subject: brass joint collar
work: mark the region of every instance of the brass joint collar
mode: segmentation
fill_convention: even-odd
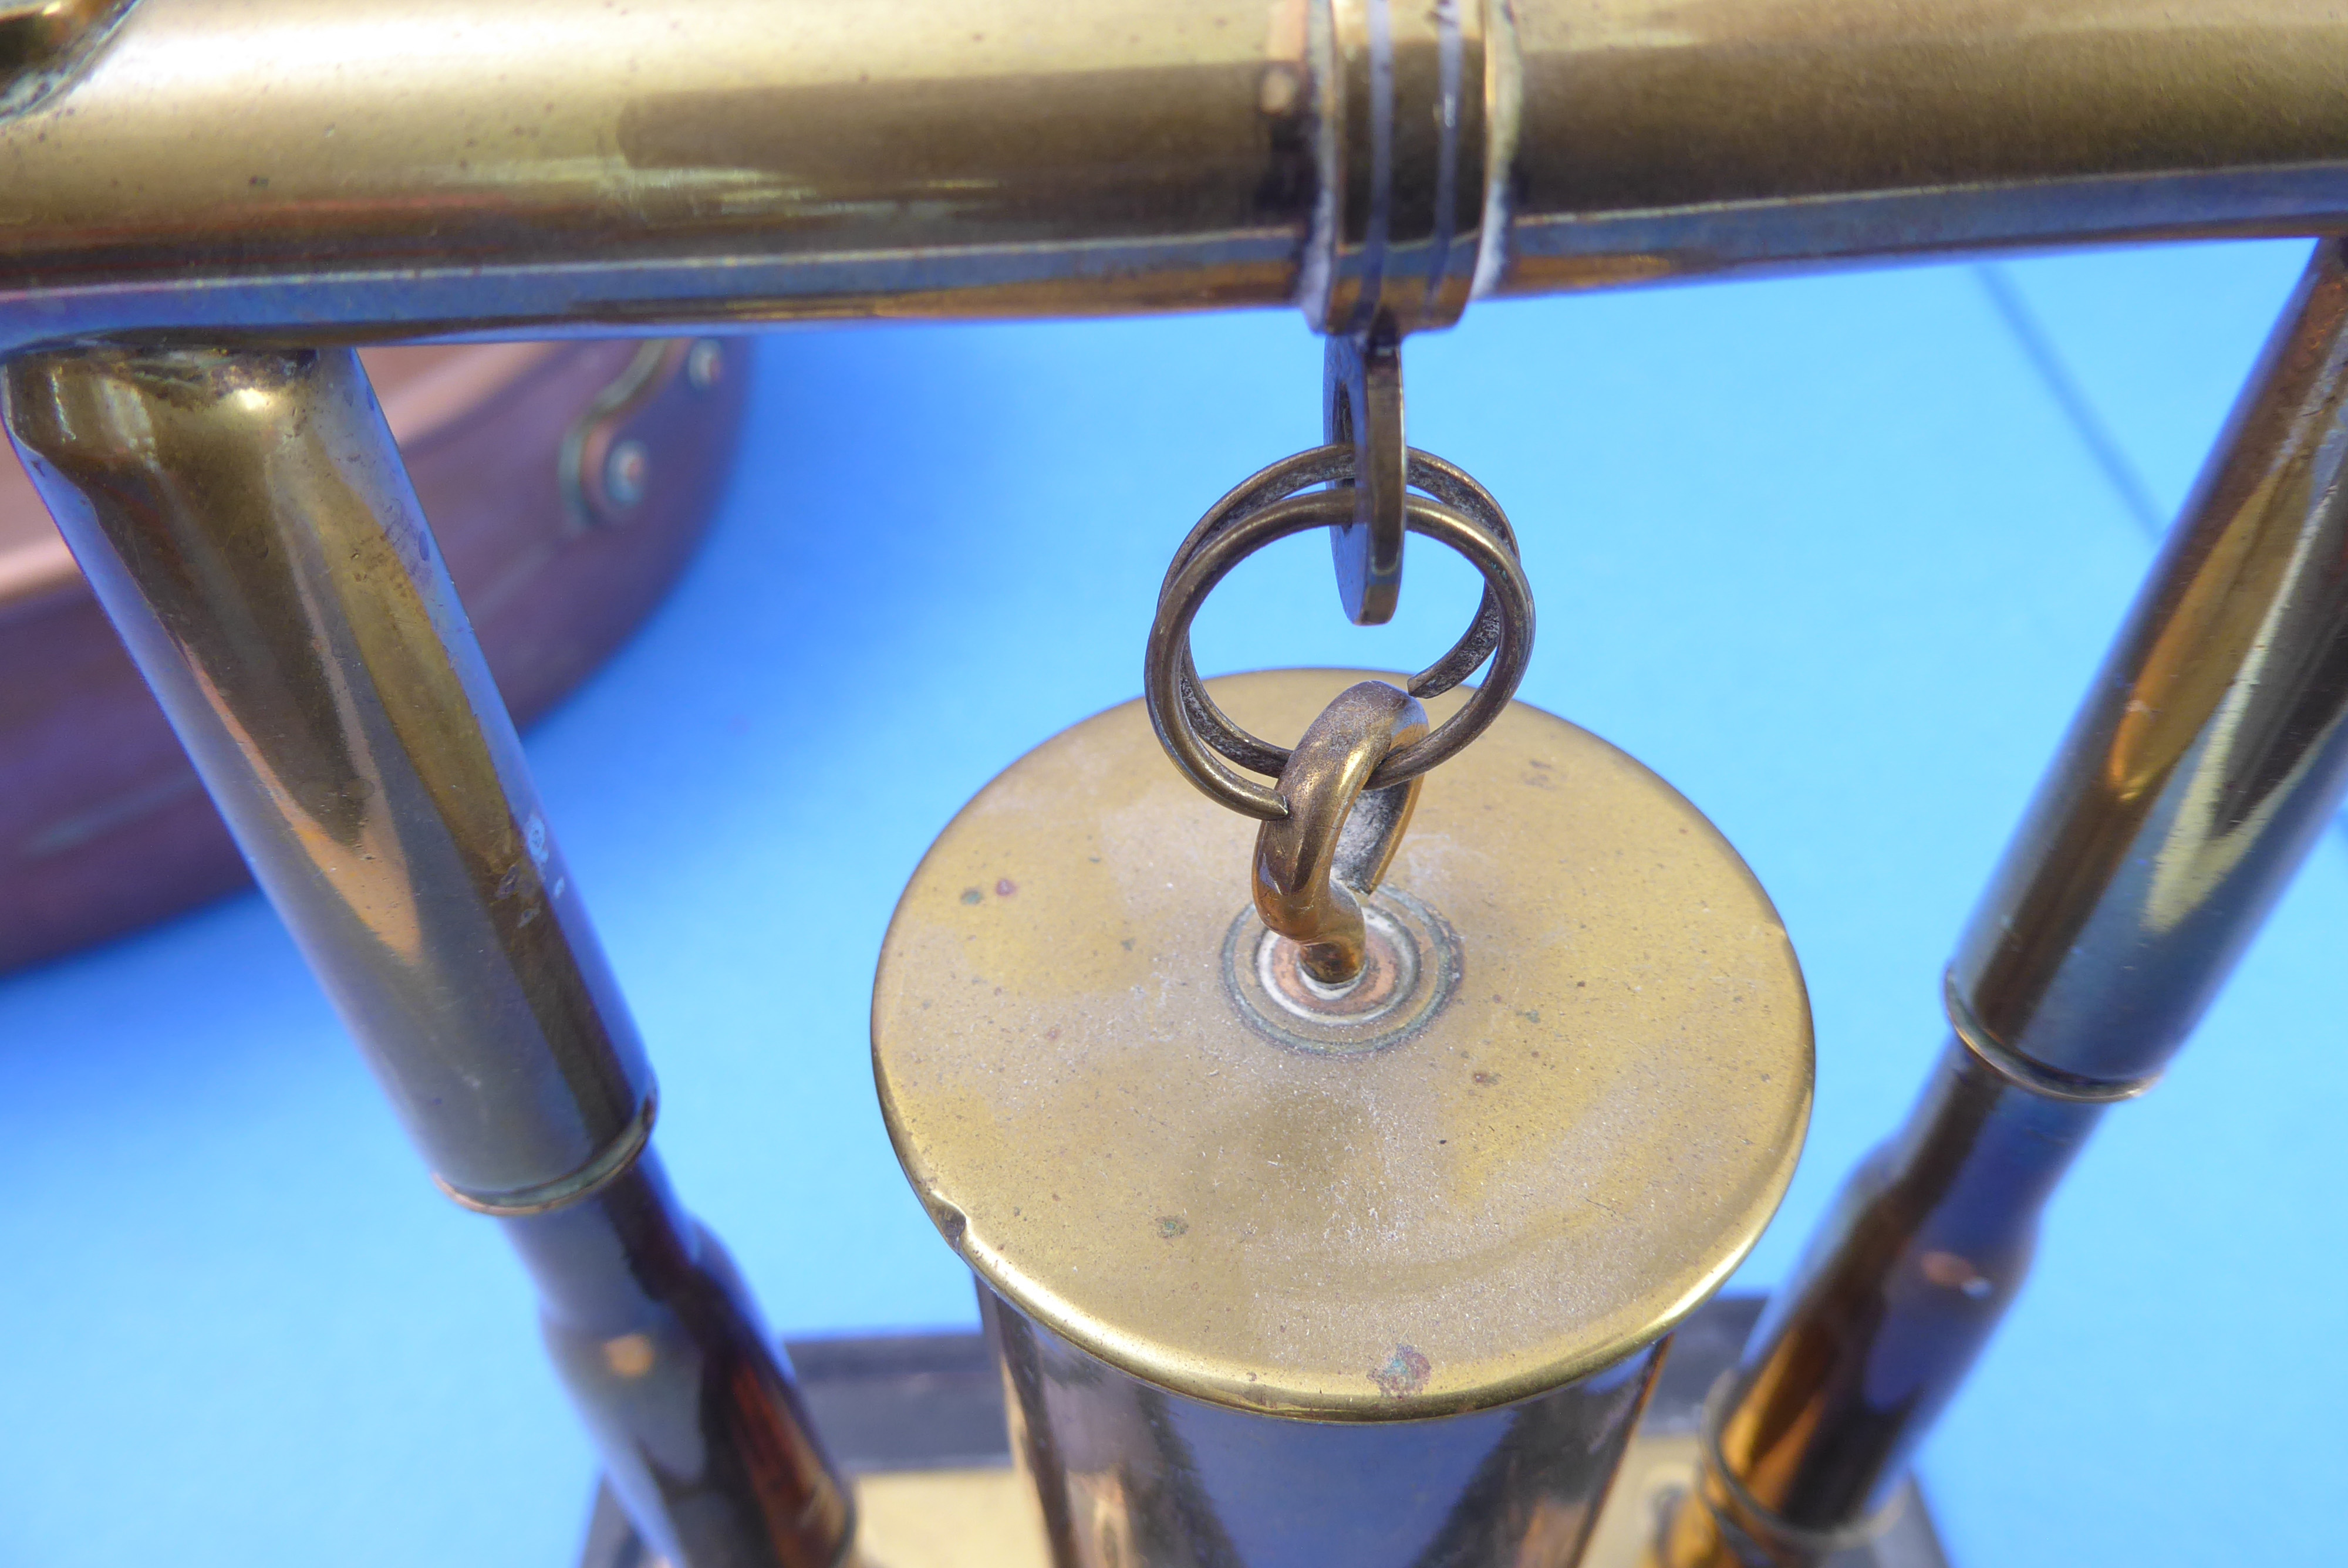
[[[1478,267],[1490,159],[1486,0],[1437,0],[1424,5],[1388,0],[1325,0],[1320,117],[1322,196],[1317,235],[1319,288],[1308,288],[1307,313],[1320,332],[1362,340],[1383,327],[1395,335],[1456,323],[1467,304]]]
[[[1384,624],[1395,613],[1401,581],[1408,449],[1404,425],[1399,343],[1409,332],[1448,327],[1459,319],[1477,283],[1485,245],[1506,223],[1488,212],[1493,169],[1505,167],[1497,60],[1488,43],[1507,8],[1489,0],[1316,0],[1313,32],[1318,100],[1320,193],[1301,289],[1308,322],[1329,337],[1323,380],[1323,441],[1355,449],[1354,517],[1331,530],[1341,601],[1355,624]]]
[[[632,1169],[646,1150],[657,1114],[657,1093],[648,1091],[625,1126],[580,1168],[552,1180],[509,1192],[483,1193],[458,1187],[436,1172],[432,1180],[445,1195],[467,1210],[500,1218],[521,1218],[551,1212],[588,1198]]]
[[[1720,1436],[1737,1376],[1733,1368],[1715,1383],[1705,1401],[1697,1490],[1689,1505],[1704,1509],[1736,1560],[1768,1568],[1812,1568],[1881,1537],[1898,1519],[1907,1495],[1903,1491],[1872,1512],[1833,1526],[1805,1526],[1787,1520],[1756,1498],[1725,1459]]]
[[[1962,991],[1952,969],[1944,975],[1944,1006],[1953,1031],[1972,1055],[1997,1074],[2018,1088],[2044,1098],[2076,1103],[2112,1103],[2138,1098],[2158,1083],[2160,1072],[2118,1081],[2099,1080],[2066,1072],[2034,1061],[1997,1040],[1981,1021]]]

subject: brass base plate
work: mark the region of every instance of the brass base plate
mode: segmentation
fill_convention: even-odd
[[[990,1348],[977,1334],[801,1342],[788,1347],[812,1413],[836,1459],[853,1475],[861,1523],[855,1568],[1052,1568],[1036,1501],[1023,1475],[1011,1465],[1004,1433],[1001,1388]],[[1701,1402],[1715,1378],[1733,1364],[1761,1307],[1759,1297],[1729,1296],[1709,1302],[1681,1327],[1642,1427],[1596,1529],[1583,1568],[1638,1568],[1663,1511],[1695,1475]],[[1921,1493],[1911,1482],[1885,1536],[1835,1557],[1828,1568],[1949,1568]],[[606,1490],[599,1491],[581,1568],[654,1568]]]

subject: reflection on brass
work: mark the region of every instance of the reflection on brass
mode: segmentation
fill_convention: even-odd
[[[881,7],[815,0],[707,0],[687,6],[613,6],[597,0],[256,0],[227,11],[204,0],[142,0],[74,87],[0,127],[0,347],[96,329],[186,328],[211,335],[273,326],[308,343],[373,320],[372,339],[458,329],[512,335],[527,322],[567,329],[888,314],[1066,314],[1285,302],[1313,222],[1316,158],[1303,0],[914,0]]]
[[[68,542],[272,898],[446,1190],[496,1215],[538,1282],[548,1345],[640,1527],[675,1561],[829,1568],[849,1529],[845,1496],[808,1435],[782,1368],[718,1245],[681,1212],[648,1145],[654,1102],[651,1072],[365,374],[352,352],[91,351],[12,361],[5,383],[8,428]]]
[[[98,352],[12,362],[5,387],[10,431],[90,582],[179,731],[244,850],[357,1037],[377,1052],[396,1105],[443,1181],[484,1202],[534,1190],[588,1166],[638,1120],[652,1078],[468,628],[362,372],[349,353],[237,355],[191,352],[141,356]]]
[[[1513,173],[1509,290],[1527,292],[1867,257],[2191,235],[2313,233],[2348,220],[2341,169],[2348,157],[2348,15],[2302,0],[1518,0],[1523,105]]]
[[[2303,0],[1517,0],[1509,7],[1372,0],[920,0],[881,7],[812,0],[705,0],[691,6],[611,6],[599,0],[254,0],[229,10],[200,0],[140,0],[67,85],[0,123],[0,349],[127,331],[304,341],[866,316],[1036,316],[1304,303],[1315,326],[1369,264],[1376,143],[1361,72],[1371,17],[1386,17],[1395,72],[1384,264],[1436,280],[1439,318],[1472,271],[1516,292],[1978,248],[2164,236],[2311,232],[2348,222],[2348,18]],[[1436,118],[1454,70],[1457,126]]]
[[[1883,1529],[1915,1446],[1949,1399],[2020,1287],[2027,1269],[2041,1208],[2101,1115],[2101,1106],[2035,1094],[2011,1082],[1958,1043],[1945,1050],[1908,1124],[1855,1171],[1822,1226],[1804,1267],[1774,1301],[1716,1417],[1713,1452],[1695,1501],[1678,1511],[1663,1560],[1676,1568],[1746,1563],[1814,1564]]]
[[[753,358],[743,342],[584,342],[363,349],[360,354],[507,710],[525,726],[598,668],[668,592],[710,522],[738,445]],[[0,456],[0,971],[39,961],[174,914],[251,882],[243,861],[184,753],[13,455]],[[580,531],[566,512],[559,458],[566,431],[582,423],[602,431],[604,451],[637,444],[653,470],[647,494],[614,525]],[[605,417],[587,411],[615,380],[650,394]],[[649,386],[625,374],[647,346],[668,366]]]
[[[1692,1427],[1659,1424],[1651,1418],[1627,1453],[1581,1568],[1652,1568],[1653,1544],[1658,1524],[1698,1481],[1702,1436]],[[1950,1568],[1919,1489],[1911,1479],[1903,1485],[1888,1512],[1884,1530],[1830,1560],[1833,1568]]]
[[[1673,1568],[1756,1563],[1807,1564],[1876,1526],[1919,1440],[1962,1378],[2022,1282],[2044,1201],[2107,1105],[2144,1091],[2183,1041],[2338,804],[2348,770],[2348,262],[2338,241],[2322,246],[1964,937],[1947,980],[1953,1039],[1906,1127],[1853,1173],[1799,1275],[1778,1295],[1719,1411],[1700,1501],[1679,1511],[1664,1554]]]
[[[2348,503],[2342,443],[2348,440],[2348,272],[2340,243],[2321,246],[2077,721],[1955,954],[1949,988],[1983,1036],[2042,1069],[2086,1085],[2125,1083],[2155,1072],[2188,1035],[2337,804],[2348,734]]]
[[[0,116],[26,109],[67,84],[77,67],[95,54],[112,27],[129,9],[132,0],[0,0]]]
[[[678,1563],[835,1568],[851,1511],[720,1247],[678,1207],[651,1147],[654,1083],[365,377],[342,343],[863,316],[1059,315],[1284,304],[1340,331],[1330,446],[1265,470],[1209,515],[1169,571],[1148,661],[1148,700],[1084,723],[1021,761],[955,820],[900,907],[875,990],[874,1055],[891,1138],[933,1218],[980,1276],[1056,1568],[1574,1563],[1672,1330],[1748,1249],[1788,1179],[1810,1097],[1808,1010],[1782,928],[1739,860],[1684,800],[1602,742],[1508,700],[1529,647],[1532,605],[1504,518],[1467,477],[1404,446],[1396,346],[1406,330],[1453,321],[1474,287],[1528,293],[1766,268],[2127,238],[2326,232],[2348,226],[2348,15],[2297,0],[726,0],[641,7],[590,0],[0,0],[0,330],[9,425],[102,602],[444,1188],[499,1220],[537,1279],[550,1346],[647,1546]],[[1651,1547],[1673,1566],[1814,1563],[1884,1528],[1909,1456],[2019,1287],[2040,1205],[2106,1107],[2151,1086],[2336,801],[2348,763],[2348,270],[2327,243],[1949,970],[1952,1040],[1910,1124],[1864,1164],[1716,1405],[1693,1490]],[[1491,730],[1426,788],[1387,886],[1288,877],[1262,914],[1233,907],[1250,819],[1281,823],[1288,764],[1200,688],[1186,643],[1196,606],[1248,548],[1291,532],[1365,524],[1339,555],[1349,614],[1389,611],[1407,528],[1467,553],[1489,584],[1476,626],[1410,689],[1428,699],[1493,666],[1430,733],[1346,771],[1344,792],[1400,786]],[[572,428],[560,475],[579,533],[623,528],[662,472],[623,421],[668,350],[649,349],[608,405]],[[1295,733],[1331,682],[1296,671],[1224,683],[1245,723]],[[1327,824],[1303,813],[1292,870],[1315,867]],[[1322,952],[1281,935],[1294,897]]]
[[[1560,719],[1511,703],[1474,746],[1429,776],[1378,898],[1409,899],[1447,932],[1448,989],[1412,1029],[1363,1049],[1296,1048],[1246,1016],[1229,968],[1262,949],[1232,936],[1253,829],[1169,769],[1138,702],[1079,724],[1028,755],[978,795],[932,846],[897,910],[876,980],[873,1050],[885,1117],[906,1171],[939,1227],[985,1282],[1025,1460],[1042,1490],[1060,1568],[1110,1562],[1111,1541],[1149,1563],[1413,1563],[1400,1511],[1463,1531],[1454,1562],[1572,1563],[1668,1331],[1713,1291],[1758,1235],[1789,1177],[1808,1111],[1812,1053],[1806,996],[1781,926],[1744,866],[1695,810],[1633,761]],[[1301,731],[1348,677],[1308,670],[1225,679],[1210,689],[1238,723],[1279,734]],[[1401,1472],[1450,1479],[1397,1488]]]
[[[859,1477],[854,1485],[860,1521],[857,1568],[1053,1568],[1030,1478],[1016,1469],[885,1471]],[[1632,1442],[1581,1558],[1582,1568],[1638,1568],[1658,1511],[1694,1481],[1699,1440],[1694,1434],[1651,1435],[1643,1431]],[[1944,1568],[1937,1556],[1914,1562],[1914,1568]]]
[[[984,1336],[959,1334],[834,1337],[789,1345],[808,1401],[836,1438],[839,1460],[853,1479],[860,1524],[855,1563],[861,1568],[1047,1568],[1053,1560],[1035,1486],[1014,1464],[1004,1425],[1003,1378]],[[1756,1296],[1721,1296],[1710,1301],[1678,1329],[1581,1559],[1581,1568],[1634,1568],[1645,1553],[1658,1513],[1694,1481],[1703,1395],[1733,1363],[1761,1304]],[[1546,1559],[1573,1510],[1547,1505],[1531,1512],[1543,1528],[1524,1532],[1529,1557],[1494,1544],[1509,1532],[1480,1513],[1426,1526],[1416,1568],[1516,1568]],[[1910,1484],[1900,1500],[1891,1530],[1834,1568],[1948,1568],[1921,1498]],[[654,1568],[606,1490],[599,1495],[579,1568]],[[1121,1546],[1133,1538],[1133,1512],[1114,1507],[1128,1489],[1097,1479],[1086,1483],[1086,1521],[1107,1524],[1106,1539]],[[1492,1450],[1512,1461],[1545,1462],[1532,1407],[1518,1407],[1513,1439]],[[1314,1568],[1352,1562],[1333,1546],[1313,1559]],[[1401,1491],[1420,1491],[1424,1474],[1405,1479]],[[1265,1476],[1267,1495],[1290,1478]],[[1372,1508],[1391,1518],[1391,1503]]]

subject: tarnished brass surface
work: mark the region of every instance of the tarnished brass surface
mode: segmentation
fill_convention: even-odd
[[[2348,253],[2337,241],[2320,247],[2097,680],[1957,949],[1948,985],[1959,1034],[1995,1045],[2072,1089],[2128,1084],[2156,1071],[2185,1040],[2337,804],[2348,756]]]
[[[644,1052],[537,799],[516,738],[401,466],[392,436],[353,352],[94,351],[12,361],[4,384],[8,428],[98,599],[158,697],[255,872],[445,1189],[466,1206],[497,1215],[538,1282],[548,1344],[640,1529],[679,1567],[832,1568],[849,1529],[846,1499],[793,1405],[788,1380],[720,1249],[678,1207],[649,1148],[654,1090]]]
[[[654,330],[716,322],[860,315],[1053,315],[1303,302],[1321,312],[1359,207],[1334,187],[1354,177],[1334,13],[1312,0],[912,0],[887,6],[785,0],[625,7],[592,0],[143,0],[65,88],[0,123],[0,349],[127,331],[373,341],[404,334]],[[2312,232],[2348,220],[2348,15],[2297,0],[1523,0],[1486,15],[1483,94],[1463,96],[1460,138],[1488,138],[1480,274],[1519,292],[1984,247],[2167,235]],[[1393,152],[1395,239],[1431,244],[1438,209],[1465,222],[1475,173],[1465,152],[1447,194],[1423,125],[1405,127]],[[1406,97],[1425,97],[1426,7],[1394,4]],[[1439,272],[1456,294],[1465,236]]]
[[[1225,990],[1223,944],[1244,904],[1251,824],[1202,796],[1169,766],[1137,702],[1078,724],[1014,764],[956,817],[916,873],[893,921],[875,984],[875,1060],[884,1112],[901,1161],[940,1228],[992,1287],[1075,1346],[1149,1382],[1215,1403],[1344,1420],[1444,1415],[1505,1403],[1604,1368],[1657,1338],[1714,1289],[1756,1237],[1790,1175],[1810,1103],[1811,1049],[1807,999],[1781,926],[1745,866],[1694,809],[1632,760],[1562,721],[1517,703],[1472,747],[1430,776],[1388,880],[1454,929],[1464,965],[1455,998],[1413,1037],[1381,1050],[1326,1055],[1274,1045],[1248,1023]],[[1348,676],[1285,671],[1213,682],[1216,697],[1251,727],[1296,734]]]
[[[2337,241],[2320,249],[1962,941],[1945,989],[1955,1036],[1906,1128],[1855,1172],[1802,1268],[1773,1303],[1720,1412],[1701,1502],[1680,1511],[1666,1557],[1673,1568],[1721,1568],[1740,1562],[1808,1565],[1873,1526],[1931,1422],[1959,1384],[2023,1280],[2044,1199],[2107,1105],[2143,1091],[2189,1033],[2348,786],[2348,267]]]
[[[1530,292],[1823,261],[2130,238],[2316,231],[2348,220],[2348,12],[2301,0],[1523,0],[1514,7],[1522,77],[1507,289]]]
[[[601,0],[143,0],[70,92],[0,126],[0,345],[93,329],[279,326],[308,343],[367,318],[387,337],[404,332],[609,326],[877,313],[1044,314],[1192,308],[1287,300],[1311,226],[1315,187],[1304,0],[913,0],[884,6],[818,0],[705,0],[691,5],[612,5]]]

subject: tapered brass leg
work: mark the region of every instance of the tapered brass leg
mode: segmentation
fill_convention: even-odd
[[[1682,1503],[1662,1549],[1672,1568],[1749,1563],[1808,1564],[1875,1528],[1923,1433],[1956,1389],[2023,1279],[2043,1203],[2107,1105],[2144,1091],[2184,1040],[2338,802],[2348,766],[2348,302],[2342,244],[2328,241],[2315,259],[1959,948],[1945,987],[1954,1038],[1905,1129],[1861,1164],[1793,1279],[1772,1303],[1737,1373],[1715,1399],[1701,1495]]]
[[[9,430],[96,591],[162,703],[255,870],[449,1196],[499,1219],[539,1285],[549,1347],[602,1451],[610,1480],[650,1543],[682,1568],[827,1568],[844,1553],[850,1528],[845,1493],[807,1430],[788,1375],[716,1244],[679,1209],[648,1146],[655,1098],[644,1051],[536,798],[517,743],[363,373],[350,352],[67,352],[9,364],[5,393]]]

